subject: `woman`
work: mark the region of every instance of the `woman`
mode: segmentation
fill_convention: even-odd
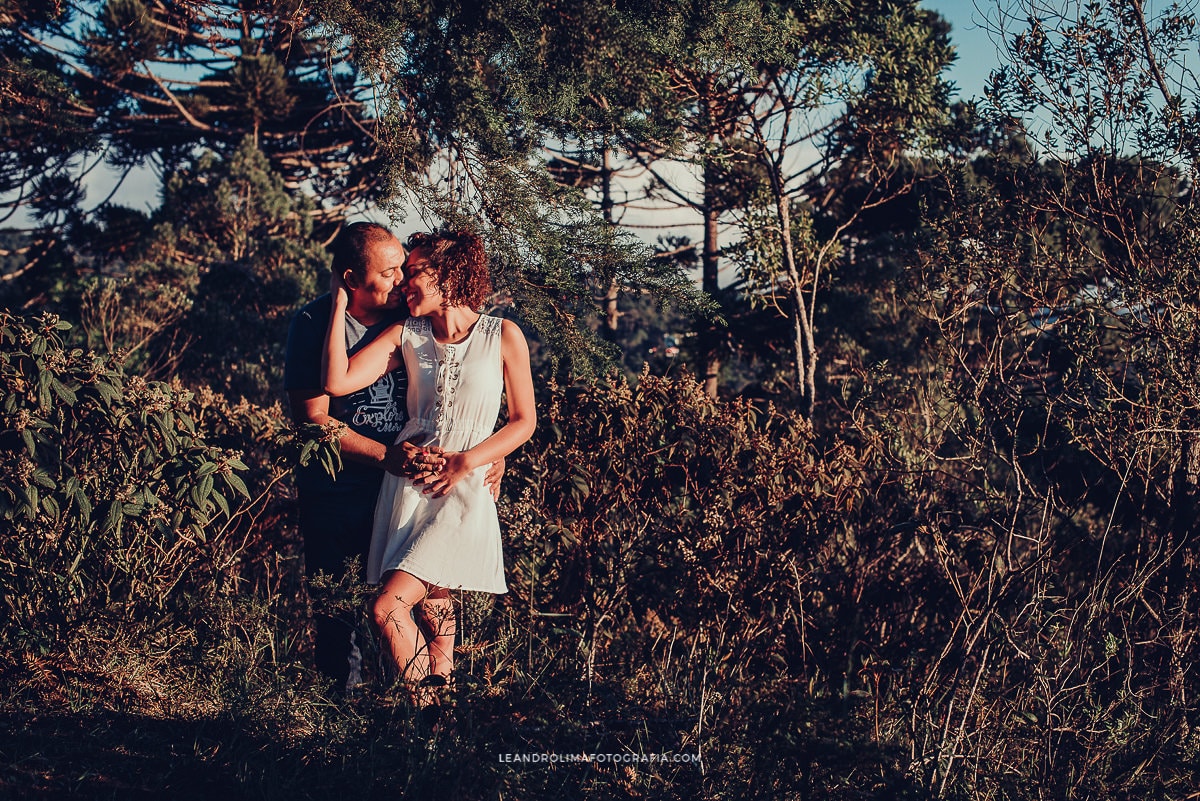
[[[469,232],[441,232],[410,237],[401,288],[412,316],[402,324],[394,325],[349,360],[344,345],[345,289],[334,276],[334,302],[325,349],[325,391],[340,396],[367,386],[403,362],[410,378],[407,394],[408,422],[396,438],[429,448],[428,472],[414,480],[387,474],[379,495],[367,568],[368,582],[383,584],[371,608],[393,668],[410,683],[444,684],[451,675],[456,624],[450,589],[461,589],[497,593],[506,592],[499,526],[494,499],[484,483],[486,468],[530,439],[536,419],[528,346],[517,324],[475,311],[492,291],[482,242]],[[502,390],[507,397],[508,421],[496,431]]]

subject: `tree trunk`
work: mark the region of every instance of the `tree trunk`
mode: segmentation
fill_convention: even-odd
[[[702,291],[715,299],[719,290],[719,210],[717,204],[717,177],[711,164],[706,160],[704,167],[704,195],[702,209],[704,236],[701,258],[702,272]],[[718,392],[719,373],[721,365],[720,354],[722,333],[716,323],[710,322],[704,326],[701,344],[701,355],[703,366],[703,387],[707,396],[716,399]],[[710,141],[715,141],[718,137],[710,132]]]
[[[613,174],[611,163],[611,154],[606,142],[602,150],[601,181],[601,212],[606,222],[610,225],[614,224],[612,193],[611,193]],[[606,335],[611,341],[615,341],[619,320],[621,314],[618,308],[618,303],[620,284],[614,276],[609,285],[604,302],[605,327]]]
[[[815,407],[815,388],[816,354],[815,339],[812,322],[803,292],[800,270],[797,264],[791,233],[790,207],[787,197],[780,191],[776,196],[778,218],[780,223],[783,247],[784,267],[789,279],[793,304],[794,348],[797,384],[804,416],[811,418]]]

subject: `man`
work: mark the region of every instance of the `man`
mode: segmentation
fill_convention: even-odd
[[[299,522],[304,544],[306,575],[313,576],[320,570],[339,578],[349,557],[364,559],[370,540],[376,499],[385,468],[400,473],[418,450],[408,445],[392,445],[406,418],[405,391],[408,382],[403,367],[381,377],[371,387],[344,397],[331,397],[322,390],[321,357],[332,304],[328,293],[305,306],[292,320],[287,346],[284,382],[295,422],[325,424],[337,420],[347,425],[339,439],[343,468],[332,478],[316,463],[298,469]],[[352,354],[371,342],[389,326],[408,315],[400,291],[406,254],[399,240],[383,225],[361,222],[346,226],[333,243],[332,269],[343,277],[351,295],[346,318],[347,350]],[[315,618],[317,670],[349,689],[361,681],[353,623],[321,614]]]

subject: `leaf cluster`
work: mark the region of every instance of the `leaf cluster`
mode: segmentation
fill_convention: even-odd
[[[251,539],[261,540],[260,517],[275,515],[272,488],[287,473],[287,434],[278,413],[241,404],[231,405],[209,391],[189,392],[177,383],[150,382],[127,373],[111,358],[63,344],[68,325],[48,313],[29,321],[5,313],[0,318],[0,406],[5,422],[1,443],[0,516],[7,532],[0,547],[0,599],[5,609],[0,634],[12,653],[41,647],[85,629],[93,636],[127,627],[147,633],[168,621],[191,591],[227,592],[237,587],[240,554]]]

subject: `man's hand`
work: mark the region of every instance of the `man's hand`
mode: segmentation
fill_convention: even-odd
[[[398,476],[408,476],[413,458],[421,449],[409,442],[400,442],[387,447],[386,453],[381,466],[388,472]]]
[[[494,499],[498,501],[500,494],[501,481],[506,468],[506,463],[503,457],[490,464],[485,475],[484,482]]]
[[[389,446],[382,466],[391,474],[411,478],[416,485],[425,483],[441,469],[446,460],[440,447],[429,447],[423,448],[406,441]]]

